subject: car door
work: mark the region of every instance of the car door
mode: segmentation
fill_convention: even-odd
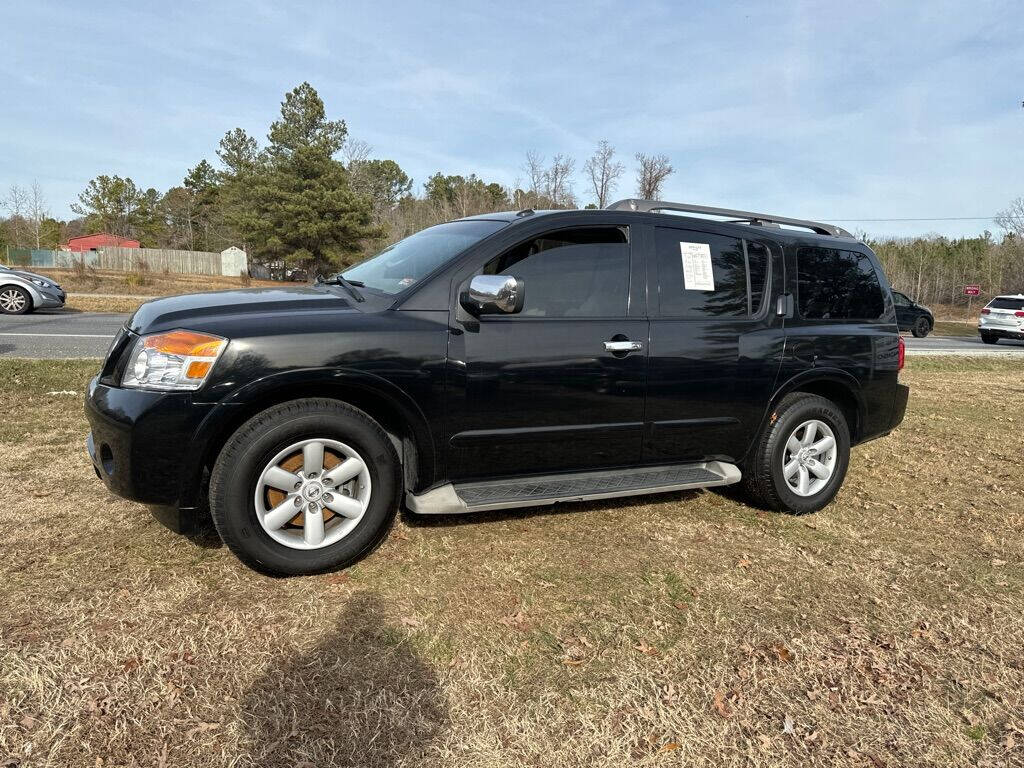
[[[647,464],[712,460],[739,461],[756,434],[774,386],[784,347],[784,318],[776,315],[774,298],[782,271],[782,252],[778,245],[755,234],[736,235],[681,226],[655,225],[646,230],[651,324],[644,460]]]
[[[548,230],[533,228],[520,241],[487,259],[461,278],[464,284],[475,274],[511,275],[523,281],[526,300],[517,314],[487,314],[472,318],[456,305],[449,340],[447,431],[451,480],[538,474],[634,465],[640,460],[647,358],[648,322],[645,315],[643,278],[628,224],[603,226],[562,226]]]

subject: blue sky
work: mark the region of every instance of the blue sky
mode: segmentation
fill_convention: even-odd
[[[186,168],[213,154],[221,135],[239,125],[262,140],[285,92],[306,79],[318,89],[332,118],[345,118],[351,135],[372,144],[375,156],[393,158],[419,183],[433,172],[470,173],[511,185],[522,178],[526,150],[573,155],[578,171],[598,140],[609,139],[628,166],[617,196],[633,195],[633,153],[665,152],[677,170],[665,187],[665,198],[827,220],[881,218],[990,216],[1024,191],[1024,18],[1018,2],[786,2],[740,3],[606,2],[408,3],[24,2],[4,4],[6,50],[0,60],[0,189],[39,180],[53,212],[61,217],[89,179],[100,173],[127,175],[143,186],[163,189],[180,182]],[[987,221],[847,222],[845,227],[875,234],[973,234],[995,226]],[[590,200],[580,173],[574,187],[583,202]]]

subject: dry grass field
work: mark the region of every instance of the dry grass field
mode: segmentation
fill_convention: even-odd
[[[35,268],[35,271],[57,281],[68,293],[111,294],[149,296],[156,297],[244,287],[241,277],[167,273],[157,270],[133,271],[53,269]],[[281,282],[250,280],[252,287],[281,286]]]
[[[160,527],[143,507],[109,496],[94,476],[83,449],[82,390],[96,363],[0,361],[0,577],[0,765],[7,766],[685,766],[1019,766],[1024,764],[1024,419],[1024,380],[1017,362],[914,358],[904,376],[913,388],[907,421],[895,435],[857,448],[839,500],[818,515],[799,517],[763,513],[721,493],[699,492],[438,520],[400,519],[381,549],[347,572],[311,578],[269,579],[245,569],[210,534],[184,539]]]

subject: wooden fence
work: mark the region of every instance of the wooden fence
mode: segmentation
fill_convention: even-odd
[[[152,271],[188,274],[236,276],[247,269],[247,260],[245,252],[234,248],[228,249],[222,253],[166,249],[155,249],[112,247],[103,247],[96,250],[78,252],[38,249],[20,249],[8,248],[5,253],[6,263],[13,266],[51,268],[69,268],[79,261],[101,270],[128,271],[138,269],[143,263]]]

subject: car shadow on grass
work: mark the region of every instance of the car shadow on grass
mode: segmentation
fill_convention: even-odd
[[[403,763],[415,765],[449,725],[446,703],[434,669],[417,655],[407,635],[388,618],[381,598],[371,591],[354,594],[333,628],[315,645],[300,642],[276,647],[271,661],[240,701],[240,724],[248,759],[245,764],[264,768],[303,765],[383,767]]]

